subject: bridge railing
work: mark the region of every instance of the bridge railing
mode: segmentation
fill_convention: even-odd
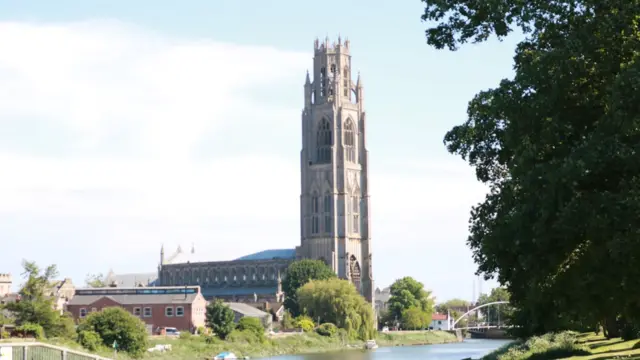
[[[0,360],[112,360],[97,355],[86,353],[65,348],[42,343],[34,342],[4,343],[0,342]]]

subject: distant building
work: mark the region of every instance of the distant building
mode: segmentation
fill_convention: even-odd
[[[63,280],[56,280],[52,281],[50,286],[48,290],[45,294],[53,298],[54,302],[54,308],[61,313],[65,310],[66,304],[74,297],[75,291],[75,286],[70,278],[66,278]]]
[[[387,287],[383,289],[376,288],[374,296],[375,300],[375,308],[378,313],[381,311],[386,311],[391,294],[390,293],[390,287]]]
[[[105,277],[104,282],[107,287],[120,287],[124,288],[153,286],[160,285],[157,283],[158,277],[158,273],[140,273],[118,274],[114,273],[113,270],[110,270]]]
[[[122,288],[117,287],[76,289],[75,295],[67,305],[67,309],[73,316],[77,320],[84,318],[90,313],[109,307],[122,307],[145,322],[150,330],[154,330],[160,327],[173,327],[185,331],[191,331],[198,327],[205,325],[207,303],[202,294],[199,286],[182,286],[178,287],[165,287],[143,288],[138,287]]]
[[[432,313],[432,320],[429,329],[434,330],[451,330],[453,327],[453,322],[454,320],[449,315],[445,314],[434,313],[433,315]]]
[[[281,286],[282,277],[290,263],[295,260],[295,250],[291,249],[275,250],[268,250],[242,257],[232,261],[203,261],[192,246],[190,253],[185,253],[180,246],[171,256],[165,257],[164,246],[161,250],[159,270],[159,284],[163,286],[197,285],[201,286],[203,295],[208,299],[217,298],[232,302],[256,303],[271,302],[283,302],[284,296]]]
[[[0,274],[0,298],[5,296],[11,293],[12,287],[12,278],[11,274],[5,273],[7,274]]]
[[[235,315],[234,321],[237,322],[244,317],[251,317],[258,318],[262,323],[265,329],[271,329],[272,325],[272,315],[247,304],[241,303],[232,302],[228,303],[224,303],[232,309]]]

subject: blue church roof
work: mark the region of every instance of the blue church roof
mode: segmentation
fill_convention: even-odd
[[[266,250],[256,253],[244,256],[237,259],[235,261],[252,260],[261,260],[284,259],[295,259],[296,256],[295,249],[273,249],[269,250]]]

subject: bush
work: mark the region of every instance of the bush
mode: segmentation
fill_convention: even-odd
[[[116,341],[118,350],[124,351],[134,357],[142,356],[146,351],[148,343],[148,336],[145,324],[139,319],[120,307],[111,307],[98,312],[94,312],[88,315],[82,323],[78,326],[77,330],[78,334],[84,331],[95,331],[103,341],[104,346],[111,347]]]
[[[253,331],[249,330],[245,330],[241,331],[236,329],[228,335],[226,340],[235,343],[258,344],[263,343],[264,335],[263,333],[261,338]]]
[[[310,332],[314,330],[315,325],[313,321],[310,317],[306,316],[299,316],[294,320],[294,324],[295,328],[301,329],[305,332]]]
[[[522,360],[524,359],[531,360],[560,359],[574,356],[589,355],[590,353],[587,349],[577,343],[578,339],[577,333],[571,332],[565,332],[554,334],[548,334],[531,338],[525,342],[513,343],[497,350],[483,358],[485,360]]]
[[[316,327],[316,331],[319,335],[329,337],[334,337],[337,333],[338,329],[336,325],[331,323],[323,323],[325,324],[321,324],[317,329]]]
[[[196,330],[198,335],[203,335],[207,334],[207,328],[203,326],[198,326]]]
[[[0,333],[0,338],[2,339],[6,339],[10,337],[10,333],[8,331],[4,330],[3,329]]]
[[[180,332],[179,338],[182,340],[187,340],[191,338],[192,336],[192,334],[191,333],[187,331],[182,331],[184,332]]]
[[[47,332],[47,337],[58,337],[66,339],[72,339],[76,337],[75,323],[73,318],[70,313],[66,313],[60,317],[57,322],[50,330],[48,334]]]
[[[25,323],[15,328],[16,330],[22,337],[32,337],[38,339],[44,338],[44,330],[42,326],[38,324],[30,323]]]
[[[242,331],[249,331],[254,333],[260,338],[264,338],[264,334],[265,330],[259,318],[251,317],[242,317],[239,321],[236,327],[237,330]]]
[[[86,330],[78,332],[77,342],[86,349],[90,351],[97,351],[103,344],[103,340],[98,333],[92,330]]]

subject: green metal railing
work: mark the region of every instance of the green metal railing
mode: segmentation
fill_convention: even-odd
[[[35,342],[23,342],[19,343],[0,343],[0,360],[112,360],[110,359],[61,347]]]

